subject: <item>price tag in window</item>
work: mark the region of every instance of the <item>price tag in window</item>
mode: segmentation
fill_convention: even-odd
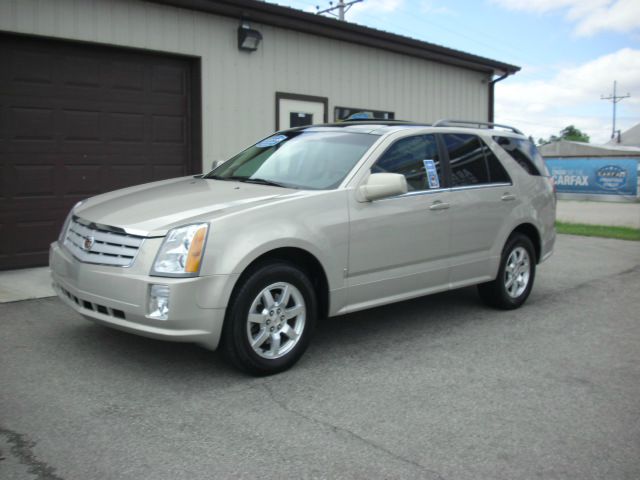
[[[436,189],[440,188],[439,178],[434,160],[430,159],[424,159],[423,162],[427,177],[428,183],[430,189]]]

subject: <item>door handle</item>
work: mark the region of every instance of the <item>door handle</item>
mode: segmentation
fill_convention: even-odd
[[[428,208],[433,211],[440,210],[444,210],[450,208],[450,204],[449,203],[445,203],[441,201],[437,200]]]
[[[511,201],[516,199],[516,196],[512,194],[508,193],[504,193],[501,198],[502,201]]]

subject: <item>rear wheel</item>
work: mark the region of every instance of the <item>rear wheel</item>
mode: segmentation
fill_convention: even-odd
[[[317,319],[317,304],[315,292],[305,273],[289,263],[269,263],[258,268],[247,277],[234,296],[228,309],[223,334],[223,349],[234,365],[245,372],[255,375],[267,375],[284,371],[297,362],[308,346]]]
[[[488,305],[502,309],[514,309],[520,307],[527,299],[531,291],[534,282],[536,265],[535,251],[532,242],[527,236],[517,233],[510,237],[503,250],[498,275],[494,281],[478,285],[478,291],[481,298]]]

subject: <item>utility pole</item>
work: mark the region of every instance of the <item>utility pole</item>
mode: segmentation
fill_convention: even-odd
[[[605,97],[601,95],[601,99],[606,100],[611,100],[613,107],[613,124],[611,138],[614,139],[616,132],[616,107],[617,103],[626,98],[630,97],[629,93],[623,96],[617,96],[617,81],[614,80],[613,89],[613,94]]]
[[[353,0],[346,2],[346,4],[344,0],[339,0],[338,4],[334,6],[332,1],[328,2],[332,7],[322,10],[321,11],[319,6],[316,6],[317,12],[315,12],[319,15],[324,13],[328,13],[332,15],[336,16],[333,12],[333,10],[338,10],[337,18],[341,21],[345,21],[345,14],[354,4],[362,2],[364,0]]]

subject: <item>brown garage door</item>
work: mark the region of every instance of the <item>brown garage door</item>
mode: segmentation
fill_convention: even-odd
[[[193,173],[195,161],[191,146],[191,59],[146,53],[129,50],[0,34],[0,156],[2,163],[0,173],[0,270],[45,265],[49,243],[57,237],[67,212],[78,201],[99,193],[145,182]]]

